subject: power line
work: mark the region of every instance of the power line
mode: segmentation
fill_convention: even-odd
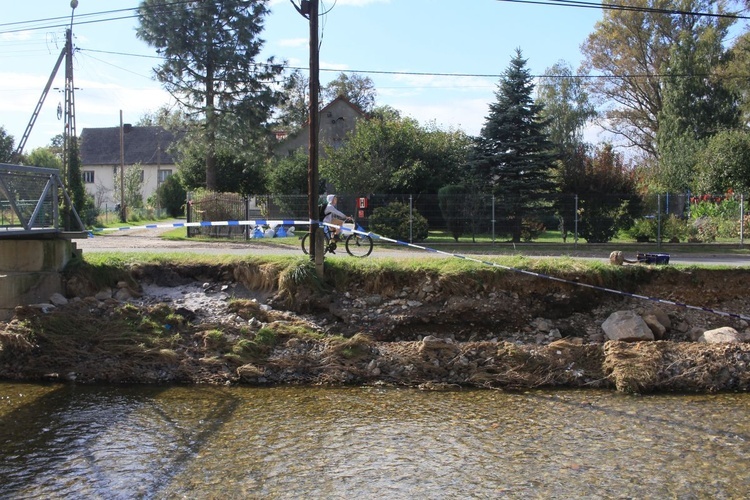
[[[743,20],[748,20],[750,17],[731,13],[718,13],[691,11],[686,11],[675,9],[663,9],[615,4],[597,3],[578,0],[496,0],[501,2],[561,7],[627,11],[673,15],[685,15]],[[70,24],[70,16],[60,16],[26,21],[20,21],[4,23],[0,23],[0,34],[8,34],[27,31],[67,28]],[[84,14],[77,14],[73,25],[79,25],[128,19],[138,17],[139,6],[134,8],[120,9]],[[174,0],[150,6],[154,12],[162,12],[176,6],[190,3],[195,0]],[[125,12],[134,12],[130,15],[89,20],[85,19],[107,15],[118,14]],[[37,26],[33,26],[38,23],[56,23]],[[222,0],[215,0],[218,5]],[[11,28],[3,30],[4,27]]]
[[[750,17],[731,13],[719,13],[688,11],[673,9],[664,9],[645,7],[632,6],[621,4],[594,3],[575,0],[496,0],[501,2],[540,5],[547,6],[589,8],[607,10],[638,12],[671,15],[683,15],[720,18],[742,20],[750,19]]]
[[[414,76],[435,77],[433,76],[464,78],[502,78],[506,74],[464,73],[424,72],[346,69],[325,68],[321,67],[320,72],[327,72],[365,74],[377,74],[401,76]],[[717,77],[717,75],[708,73],[696,73],[692,74],[686,73],[675,74],[657,73],[645,73],[639,74],[591,75],[584,74],[570,75],[528,75],[532,78],[537,79],[543,78],[572,79],[614,79],[637,78],[700,78]],[[138,54],[90,49],[79,49],[80,52],[90,52],[125,56],[158,59],[163,57]],[[285,69],[307,71],[308,67],[296,66],[285,66]],[[724,79],[735,78],[748,78],[750,75],[735,75],[731,76],[720,76]],[[263,63],[256,63],[256,66],[269,66]]]
[[[68,28],[71,24],[70,16],[55,17],[25,21],[19,21],[7,23],[0,23],[0,28],[5,27],[27,26],[3,30],[0,29],[0,34],[8,34],[20,32],[64,28]],[[75,26],[95,23],[137,18],[140,7],[130,8],[96,12],[87,14],[76,14],[76,17],[72,24]],[[187,4],[194,2],[196,0],[175,0],[153,5],[148,7],[155,13],[159,13],[170,9],[175,6]],[[107,15],[123,13],[124,12],[134,12],[128,16],[109,17],[101,19],[82,20]],[[62,23],[37,26],[33,26],[38,23],[45,23],[50,22],[57,23],[58,21]],[[214,0],[216,4],[221,4],[222,0]]]

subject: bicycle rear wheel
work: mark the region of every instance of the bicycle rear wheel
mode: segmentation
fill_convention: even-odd
[[[304,254],[308,255],[310,252],[310,241],[312,241],[312,239],[309,232],[302,237],[301,244],[302,250]]]
[[[301,244],[302,250],[306,255],[310,254],[310,246],[313,239],[311,233],[307,233],[302,237]],[[336,249],[334,245],[332,248],[332,243],[329,237],[326,235],[324,239],[323,252],[325,254],[331,252]]]
[[[361,258],[369,256],[373,248],[373,241],[371,237],[367,235],[351,234],[346,238],[345,243],[346,251],[352,256]]]

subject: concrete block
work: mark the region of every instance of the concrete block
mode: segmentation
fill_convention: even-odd
[[[60,238],[58,239],[14,239],[0,240],[0,272],[37,272],[60,271],[65,267],[72,257],[75,250],[74,244],[69,240]]]
[[[42,273],[20,273],[0,274],[0,320],[9,320],[16,306],[47,302],[53,294],[63,292],[63,282],[61,274],[54,272],[46,272]]]

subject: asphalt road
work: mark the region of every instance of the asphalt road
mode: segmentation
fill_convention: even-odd
[[[204,254],[245,255],[302,255],[300,245],[282,245],[271,242],[250,241],[227,242],[223,241],[165,240],[160,235],[170,229],[130,229],[132,230],[117,231],[84,239],[75,239],[76,246],[84,252],[150,252],[154,253],[185,252]],[[699,254],[687,253],[682,255],[672,252],[670,256],[670,264],[699,265],[716,265],[736,267],[750,267],[750,256],[715,253]],[[377,245],[369,258],[450,258],[452,256],[409,247],[394,245]],[[586,249],[584,244],[580,250],[565,255],[569,257],[609,261],[609,249],[600,255]],[[326,258],[350,258],[341,244],[335,256],[327,253]],[[479,259],[493,255],[480,250],[475,253],[462,253]],[[558,257],[561,255],[533,255],[533,257]],[[626,253],[625,257],[634,260],[635,256]],[[519,250],[518,254],[523,255]]]

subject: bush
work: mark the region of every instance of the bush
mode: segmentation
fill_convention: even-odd
[[[663,222],[662,239],[667,241],[674,242],[687,241],[689,234],[689,224],[688,220],[679,217],[671,213]]]
[[[692,227],[689,241],[694,242],[700,242],[705,243],[714,242],[718,234],[718,226],[716,222],[709,217],[701,217],[694,220],[691,225]]]
[[[545,226],[543,222],[538,219],[530,217],[525,217],[522,221],[521,234],[521,238],[524,242],[528,242],[538,238],[541,234],[545,232]]]
[[[403,203],[397,202],[393,202],[384,207],[375,208],[369,221],[372,232],[379,234],[388,238],[403,241],[410,241],[410,213],[409,206]],[[428,233],[428,220],[414,209],[411,215],[412,219],[411,232],[413,241],[423,241],[427,239]]]
[[[466,227],[466,216],[465,212],[466,206],[465,201],[469,195],[467,189],[461,185],[449,185],[441,188],[438,192],[438,201],[442,216],[446,223],[449,232],[456,242],[464,234]]]
[[[94,227],[97,223],[97,219],[99,215],[99,211],[97,207],[94,198],[89,195],[85,197],[81,211],[79,214],[81,221],[85,227]]]
[[[156,192],[156,200],[158,205],[163,209],[172,217],[179,217],[185,215],[185,202],[187,194],[185,189],[181,183],[179,175],[171,175],[165,179],[158,188]]]
[[[626,231],[629,236],[638,242],[646,242],[657,239],[657,220],[653,218],[641,218],[635,220],[633,225]]]

